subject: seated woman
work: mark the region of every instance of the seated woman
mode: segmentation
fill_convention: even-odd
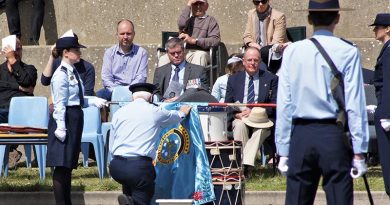
[[[219,77],[216,81],[212,89],[212,93],[211,94],[220,102],[224,102],[225,100],[226,89],[227,83],[229,76],[239,71],[245,70],[244,69],[242,62],[242,54],[239,54],[235,53],[237,54],[232,54],[228,60],[225,72],[226,72],[226,74],[222,76]]]

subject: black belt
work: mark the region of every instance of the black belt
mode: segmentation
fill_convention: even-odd
[[[328,119],[311,119],[295,118],[297,119],[293,119],[293,124],[310,124],[314,123],[319,124],[332,124],[336,125],[337,123],[336,124],[336,119],[332,118]]]
[[[129,156],[131,157],[124,156],[120,156],[116,155],[115,154],[114,159],[125,160],[129,161],[142,160],[152,161],[152,158],[145,156]]]
[[[81,109],[83,107],[79,105],[73,105],[71,106],[66,106],[66,108],[77,108]]]

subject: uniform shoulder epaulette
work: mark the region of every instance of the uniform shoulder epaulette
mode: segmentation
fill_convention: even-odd
[[[63,66],[61,66],[60,70],[66,73],[67,73],[67,68]]]
[[[356,44],[343,38],[340,38],[341,40],[348,44],[352,45],[352,46],[356,47]]]

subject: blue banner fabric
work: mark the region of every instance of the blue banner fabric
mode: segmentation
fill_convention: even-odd
[[[179,124],[164,128],[161,132],[160,142],[158,144],[155,162],[156,176],[156,182],[154,199],[151,201],[154,203],[156,199],[193,199],[195,205],[202,204],[215,200],[214,188],[213,187],[211,173],[206,152],[203,135],[197,108],[197,104],[190,104],[193,106],[189,115]],[[171,110],[177,110],[183,103],[172,103],[166,105],[164,109]]]

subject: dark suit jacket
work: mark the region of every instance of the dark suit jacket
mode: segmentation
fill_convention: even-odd
[[[209,89],[209,79],[207,69],[201,66],[192,64],[187,62],[186,61],[185,68],[184,77],[183,81],[184,87],[186,86],[188,81],[190,80],[199,78],[201,82],[201,86],[208,91]],[[162,97],[167,89],[169,85],[171,76],[172,68],[170,63],[167,64],[156,69],[155,72],[154,77],[153,84],[155,84],[157,89],[156,88],[155,94],[159,95],[160,99],[162,99]]]
[[[376,119],[389,119],[390,117],[390,75],[390,40],[385,43],[377,59],[377,62],[375,66],[375,76],[374,83],[376,90],[376,94],[378,106],[375,112]]]
[[[259,91],[257,103],[276,103],[277,90],[278,78],[277,76],[267,71],[259,70]],[[226,94],[225,103],[234,103],[238,101],[243,104],[245,86],[245,82],[246,72],[242,71],[237,73],[230,76],[228,80]],[[232,109],[228,109],[228,130],[232,132],[232,122],[234,119],[234,115],[235,111]],[[270,118],[274,118],[274,110],[270,108],[267,108],[267,113]]]

